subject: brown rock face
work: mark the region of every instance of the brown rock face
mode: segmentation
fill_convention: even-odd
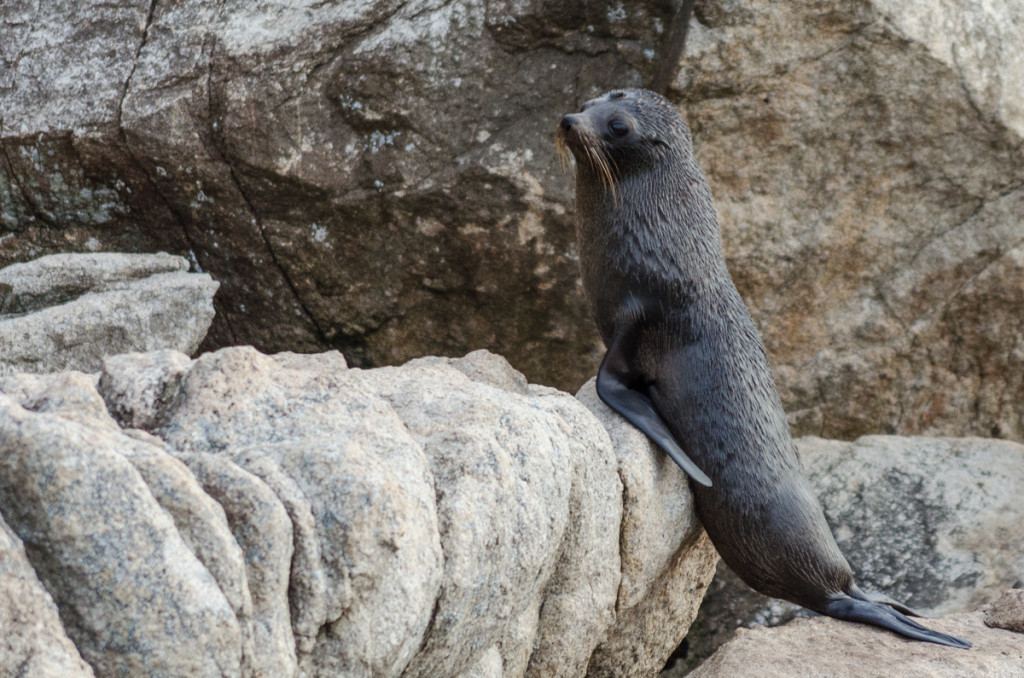
[[[844,439],[872,431],[1024,438],[1024,336],[1020,309],[1024,300],[1024,170],[1024,111],[1012,89],[1024,82],[1023,49],[1008,28],[1023,18],[1018,5],[941,7],[877,0],[863,3],[729,3],[702,3],[675,91],[692,128],[700,162],[708,174],[720,214],[729,266],[759,325],[776,368],[783,399],[797,433]]]
[[[1018,588],[1007,591],[985,611],[985,624],[994,628],[1000,628],[1024,634],[1024,590]]]
[[[341,349],[354,366],[393,364],[424,354],[458,355],[484,346],[506,357],[531,380],[574,390],[595,370],[601,349],[578,283],[569,177],[560,171],[551,143],[556,121],[583,100],[611,87],[647,85],[672,68],[673,3],[636,1],[599,3],[485,2],[244,3],[184,0],[8,3],[0,11],[0,266],[66,250],[169,251],[187,256],[222,284],[206,348],[249,342],[266,351]],[[847,438],[875,432],[970,434],[1024,439],[1024,329],[1018,309],[1024,304],[1024,115],[1018,94],[1024,87],[1024,53],[1013,27],[1024,21],[1018,3],[930,7],[884,0],[777,3],[698,2],[681,68],[669,91],[692,124],[698,153],[718,202],[730,267],[763,332],[797,433]]]

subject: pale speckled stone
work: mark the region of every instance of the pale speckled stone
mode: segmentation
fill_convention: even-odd
[[[135,466],[155,499],[174,521],[179,535],[214,578],[233,609],[244,633],[248,634],[251,609],[241,549],[232,536],[220,505],[207,495],[182,463],[163,450],[162,442],[155,438],[147,440],[132,436],[138,444],[119,445],[117,451]],[[14,393],[22,406],[29,411],[51,414],[96,429],[120,433],[121,429],[107,411],[97,390],[95,378],[76,372],[43,375],[19,374],[0,380],[0,392]],[[251,656],[253,651],[251,637],[243,643],[245,657]]]
[[[166,253],[144,254],[108,253],[67,253],[48,255],[31,261],[13,264],[0,270],[0,282],[11,286],[12,290],[1,313],[10,314],[23,314],[68,302],[87,293],[119,288],[127,282],[158,274],[188,271],[189,264],[184,258]]]
[[[43,375],[20,373],[0,378],[0,392],[8,394],[27,410],[44,413],[52,413],[64,419],[100,429],[120,431],[116,421],[112,418],[96,389],[96,379],[92,376],[77,372],[70,371]]]
[[[419,359],[448,365],[463,373],[471,380],[487,384],[506,391],[523,395],[527,393],[528,385],[525,377],[511,366],[504,358],[481,348],[460,358],[438,358],[434,357]]]
[[[693,500],[685,473],[641,432],[600,401],[592,379],[583,386],[577,396],[602,422],[608,430],[617,456],[623,488],[623,515],[621,531],[622,577],[618,597],[616,623],[607,641],[600,646],[591,661],[587,674],[606,676],[641,676],[655,674],[686,634],[713,575],[718,556],[694,513]]]
[[[244,470],[224,456],[201,453],[179,453],[180,457],[212,499],[222,506],[232,534],[244,556],[248,593],[251,598],[250,610],[252,650],[248,667],[252,678],[273,678],[294,675],[297,667],[296,652],[289,611],[289,577],[293,562],[293,532],[288,513],[283,503],[269,486],[255,475]]]
[[[104,358],[98,388],[108,410],[121,426],[152,431],[159,427],[159,416],[170,404],[179,389],[181,379],[191,366],[191,360],[184,353],[168,349],[143,353],[126,353]]]
[[[83,661],[78,651],[66,634],[52,598],[40,582],[27,557],[21,541],[0,518],[0,630],[0,675],[39,678],[90,678],[94,675],[91,667]]]
[[[562,419],[574,450],[572,461],[573,482],[569,498],[569,526],[559,556],[559,563],[544,592],[542,613],[536,641],[537,649],[530,658],[529,676],[582,675],[595,647],[607,638],[608,631],[615,623],[615,611],[622,577],[620,532],[623,514],[623,485],[619,477],[619,464],[614,446],[604,426],[595,426],[593,414],[578,400],[552,388],[530,385],[529,392],[533,404],[549,408]],[[634,454],[647,453],[643,446],[631,449]]]
[[[429,361],[413,361],[400,368],[386,368],[358,373],[395,411],[424,450],[438,489],[438,526],[445,557],[439,597],[425,641],[404,675],[419,676],[454,674],[477,662],[479,655],[496,642],[541,593],[556,566],[559,547],[568,523],[568,498],[572,479],[571,442],[552,417],[540,416],[525,398],[508,398],[506,392],[468,378],[458,370]]]
[[[265,355],[242,346],[191,359],[169,351],[111,356],[99,377],[73,373],[10,376],[0,383],[32,412],[2,394],[0,400],[16,416],[0,422],[0,433],[30,451],[58,447],[62,454],[37,458],[34,469],[60,462],[89,464],[64,484],[50,480],[36,487],[34,504],[14,482],[43,482],[28,469],[2,475],[0,512],[27,536],[28,552],[48,559],[39,576],[57,589],[56,602],[84,656],[100,670],[159,675],[319,676],[346,675],[466,676],[637,675],[654,672],[685,632],[715,558],[698,532],[681,521],[691,504],[664,478],[658,450],[613,416],[604,423],[576,398],[547,387],[529,385],[503,358],[481,351],[459,359],[427,358],[397,368],[349,369],[338,353]],[[132,545],[108,544],[100,556],[89,551],[78,521],[59,532],[44,524],[51,501],[96,525],[123,524],[131,513]],[[211,627],[206,631],[157,632],[147,617],[166,609],[189,609],[188,623]],[[106,570],[131,568],[117,594],[130,602],[112,611],[104,600]],[[669,545],[644,541],[643,510],[656,517]],[[130,603],[132,591],[149,586],[163,602],[140,611]],[[119,640],[128,624],[151,651],[141,656]],[[638,587],[623,589],[623,563]],[[2,459],[9,465],[32,454],[24,452]],[[634,550],[652,548],[653,564]],[[153,563],[153,551],[175,561]],[[99,560],[88,574],[74,569]],[[70,584],[85,579],[97,588]]]
[[[324,571],[323,577],[312,575],[308,580],[324,582],[321,615],[308,630],[317,639],[314,647],[299,657],[299,668],[313,672],[373,672],[391,675],[406,665],[414,654],[430,618],[440,574],[441,554],[437,535],[434,490],[424,454],[388,405],[352,377],[352,370],[292,370],[250,348],[232,348],[199,357],[182,383],[181,392],[160,433],[170,446],[182,451],[227,454],[244,468],[267,480],[252,466],[266,456],[295,483],[295,490],[309,502],[320,552],[311,566]]]
[[[148,454],[144,444],[114,432],[81,425],[53,414],[28,412],[7,396],[0,397],[0,483],[0,513],[22,540],[39,577],[53,595],[68,632],[85,659],[102,675],[205,676],[239,676],[241,668],[241,635],[233,610],[213,579],[179,535],[169,515],[158,504],[136,469],[118,450]]]
[[[781,627],[745,629],[696,670],[688,674],[690,678],[732,678],[755,673],[764,678],[801,678],[826,675],[830,678],[858,678],[892,676],[903,678],[1018,678],[1024,674],[1024,647],[1020,635],[1004,630],[987,628],[983,622],[983,613],[956,614],[940,619],[928,619],[928,625],[942,632],[968,639],[974,645],[969,651],[908,640],[890,632],[866,625],[839,621],[826,617],[797,619]]]
[[[99,255],[77,254],[53,255],[0,270],[0,281],[12,289],[6,304],[10,310],[0,311],[0,376],[20,372],[50,372],[64,370],[99,371],[104,357],[131,351],[151,351],[168,348],[187,353],[196,351],[214,317],[212,301],[219,284],[207,274],[187,273],[188,263],[184,258],[167,255],[112,254]]]
[[[327,591],[329,572],[323,563],[316,519],[310,499],[304,494],[295,480],[288,476],[274,459],[257,450],[241,450],[232,456],[235,463],[264,482],[275,494],[285,509],[291,524],[293,551],[289,576],[288,591],[296,653],[308,655],[315,649],[321,626],[327,622]]]
[[[207,493],[183,462],[168,454],[159,446],[151,444],[121,445],[117,451],[134,465],[154,498],[173,520],[178,533],[191,552],[215,580],[217,587],[229,604],[239,627],[242,670],[247,671],[252,663],[255,653],[252,625],[252,604],[247,578],[243,551],[231,532],[222,506]]]
[[[619,606],[630,607],[647,595],[657,575],[669,566],[682,542],[691,540],[703,529],[696,517],[686,474],[644,434],[601,401],[591,380],[581,388],[577,396],[605,424],[617,453],[624,490],[624,513],[621,539],[624,543],[623,576],[619,595]],[[649,448],[649,454],[635,454],[637,448]]]
[[[506,673],[504,669],[503,657],[496,646],[491,646],[479,654],[478,660],[471,666],[465,670],[457,674],[457,678],[503,678],[507,675],[514,675],[516,674]]]

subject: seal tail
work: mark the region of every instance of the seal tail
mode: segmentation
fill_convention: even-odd
[[[873,601],[854,587],[849,594],[833,594],[824,606],[823,612],[827,615],[841,620],[865,623],[885,628],[911,639],[952,647],[966,649],[972,646],[968,641],[930,629],[912,620],[902,612],[892,608],[886,603]],[[901,609],[907,609],[900,604]]]

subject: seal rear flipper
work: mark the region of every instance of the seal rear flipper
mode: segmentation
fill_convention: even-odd
[[[666,452],[684,472],[697,482],[708,487],[712,486],[712,481],[689,457],[677,443],[650,399],[644,394],[629,387],[625,379],[630,374],[624,358],[617,349],[619,342],[615,341],[607,353],[598,373],[596,387],[598,394],[605,403],[646,434]]]
[[[912,639],[958,648],[967,649],[971,647],[971,643],[957,637],[932,630],[912,620],[900,612],[884,604],[850,597],[844,594],[836,594],[827,601],[822,611],[827,615],[841,620],[865,623],[885,628]]]
[[[852,597],[861,600],[884,604],[908,616],[922,618],[927,618],[927,615],[922,614],[892,598],[883,594],[875,592],[866,593],[854,584],[848,589],[848,594]]]

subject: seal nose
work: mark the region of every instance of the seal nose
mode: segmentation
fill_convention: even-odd
[[[572,114],[568,114],[563,117],[560,124],[561,128],[564,132],[568,132],[576,122],[576,116]]]

